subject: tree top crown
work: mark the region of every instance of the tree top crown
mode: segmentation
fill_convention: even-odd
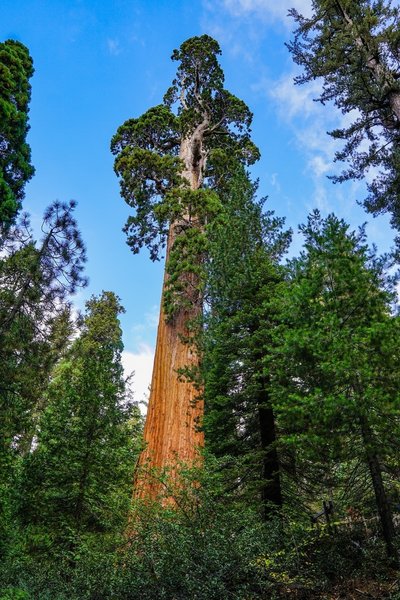
[[[181,100],[180,110],[191,107],[210,100],[216,91],[222,91],[224,82],[224,75],[216,56],[222,54],[219,45],[214,39],[207,35],[193,37],[183,42],[179,49],[175,49],[171,57],[172,60],[180,62],[177,73],[172,85],[164,96],[165,103],[170,106],[179,99]]]
[[[155,259],[164,245],[170,224],[177,221],[185,215],[193,215],[195,205],[197,218],[205,218],[203,207],[210,205],[206,202],[207,190],[203,190],[204,206],[200,209],[197,199],[197,195],[193,193],[188,207],[186,192],[182,190],[193,184],[192,192],[205,187],[218,191],[218,173],[228,170],[234,166],[253,164],[259,157],[259,151],[250,138],[252,114],[246,104],[224,88],[224,75],[218,60],[221,51],[218,43],[208,35],[189,38],[172,55],[172,60],[179,62],[176,76],[164,97],[163,103],[149,109],[140,117],[127,120],[118,130],[111,143],[111,150],[116,157],[115,172],[120,178],[121,194],[127,203],[135,209],[135,214],[128,219],[125,230],[128,235],[128,243],[136,254],[143,245],[149,247],[151,259]],[[177,202],[174,191],[179,190]]]

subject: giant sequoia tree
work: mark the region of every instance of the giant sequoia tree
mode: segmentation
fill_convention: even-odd
[[[308,20],[292,8],[291,13],[298,26],[293,42],[288,46],[296,63],[303,67],[303,73],[295,79],[296,83],[302,84],[321,77],[324,89],[318,100],[323,103],[331,101],[345,114],[349,114],[348,126],[329,133],[335,138],[345,141],[345,145],[336,155],[336,160],[348,162],[348,168],[333,180],[339,182],[351,179],[361,179],[373,168],[378,173],[368,185],[368,195],[365,201],[366,209],[375,214],[389,211],[394,226],[400,230],[400,58],[399,9],[388,0],[313,0],[313,15]]]
[[[31,89],[29,80],[33,73],[33,64],[27,48],[18,41],[8,40],[0,45],[0,224],[6,225],[13,220],[20,207],[21,201],[24,196],[24,185],[32,177],[34,170],[30,162],[30,149],[26,141],[26,137],[28,129],[28,113]]]
[[[207,35],[186,40],[171,58],[179,62],[177,74],[161,105],[152,108],[139,118],[129,120],[120,127],[112,142],[112,151],[116,155],[115,170],[121,181],[121,193],[126,202],[135,209],[135,214],[129,218],[125,228],[132,251],[136,253],[144,246],[148,247],[152,260],[157,258],[166,244],[166,269],[149,406],[145,430],[146,448],[142,454],[140,464],[160,468],[173,464],[178,460],[190,462],[196,458],[198,446],[202,445],[203,436],[198,427],[203,412],[195,384],[182,376],[182,371],[198,364],[198,354],[190,342],[193,330],[191,326],[201,314],[204,279],[202,263],[207,249],[207,223],[218,212],[220,202],[216,192],[217,182],[214,171],[216,165],[227,164],[234,159],[245,165],[258,159],[258,151],[248,137],[252,116],[247,106],[224,88],[224,76],[217,59],[220,49],[218,43]],[[157,484],[140,484],[137,495],[156,494]]]

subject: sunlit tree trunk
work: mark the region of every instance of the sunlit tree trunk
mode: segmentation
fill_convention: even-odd
[[[160,311],[155,354],[147,415],[144,431],[144,439],[145,447],[140,456],[135,477],[133,497],[154,499],[160,494],[168,496],[168,491],[164,489],[160,476],[166,470],[169,474],[172,483],[176,482],[177,467],[181,464],[192,466],[200,460],[200,450],[204,443],[204,434],[200,429],[203,413],[202,390],[191,381],[179,374],[182,369],[196,367],[199,363],[199,356],[195,347],[187,339],[192,337],[189,328],[201,315],[202,301],[195,275],[188,275],[193,293],[190,298],[191,308],[179,309],[170,321],[166,319],[162,300]],[[180,157],[184,164],[183,177],[188,180],[192,191],[201,187],[205,164],[205,154],[203,150],[203,139],[204,123],[198,126],[192,135],[181,140]],[[185,215],[182,221],[172,223],[169,231],[166,256],[167,265],[172,246],[183,222],[196,217]],[[162,298],[168,282],[168,275],[165,271]]]

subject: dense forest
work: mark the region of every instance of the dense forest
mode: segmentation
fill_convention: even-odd
[[[208,35],[189,38],[172,55],[177,74],[159,104],[121,124],[110,143],[123,200],[133,209],[123,229],[133,255],[147,248],[152,261],[166,257],[154,368],[147,414],[144,419],[122,365],[121,301],[112,290],[91,297],[81,315],[74,306],[74,294],[88,283],[85,274],[86,250],[74,213],[76,202],[54,202],[45,210],[39,237],[23,207],[26,183],[34,176],[28,133],[33,63],[28,47],[16,40],[0,42],[0,600],[214,600],[384,598],[399,600],[400,454],[400,328],[397,297],[400,232],[400,9],[388,0],[313,0],[311,17],[290,10],[295,31],[286,49],[302,71],[293,84],[306,85],[317,79],[322,85],[318,101],[347,115],[346,127],[327,134],[343,143],[335,159],[343,168],[333,182],[366,181],[365,211],[377,215],[388,212],[394,232],[393,250],[381,256],[369,242],[364,225],[354,231],[341,216],[313,209],[299,226],[303,246],[296,256],[291,249],[292,232],[258,193],[258,182],[252,179],[251,167],[261,156],[251,137],[252,113],[247,104],[226,89],[218,42]]]

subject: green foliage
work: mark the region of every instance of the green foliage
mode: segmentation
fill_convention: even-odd
[[[2,443],[6,446],[24,433],[24,418],[29,418],[52,368],[71,332],[67,296],[87,283],[82,274],[83,266],[86,259],[84,246],[73,213],[75,203],[63,204],[56,202],[46,210],[42,226],[43,236],[39,243],[34,240],[28,217],[24,216],[20,223],[9,228],[1,240],[0,279],[0,333],[2,341],[0,352],[0,400]]]
[[[358,461],[370,474],[363,496],[364,511],[373,488],[375,499],[371,504],[373,513],[379,513],[387,544],[394,534],[388,491],[388,478],[383,476],[383,469],[398,452],[397,433],[399,429],[399,354],[397,345],[399,321],[390,314],[393,280],[385,275],[386,259],[378,259],[368,249],[362,228],[359,233],[349,232],[347,224],[331,215],[324,220],[316,210],[301,229],[305,237],[305,248],[300,257],[291,262],[291,278],[277,289],[276,301],[281,311],[281,325],[275,329],[273,350],[266,358],[266,367],[272,375],[272,398],[281,431],[281,442],[296,452],[296,472],[301,473],[303,492],[315,501],[319,494],[332,490],[342,498],[342,507],[351,506],[355,471]]]
[[[67,204],[55,203],[46,212],[42,226],[43,238],[38,243],[34,240],[27,215],[20,222],[5,229],[1,235],[0,282],[0,473],[1,479],[0,502],[0,553],[7,545],[8,527],[12,522],[11,500],[10,495],[16,484],[16,469],[20,456],[29,453],[37,426],[37,419],[44,406],[44,391],[55,363],[60,359],[72,333],[73,328],[67,298],[77,287],[85,284],[82,270],[85,259],[85,250],[73,215],[74,203]]]
[[[80,558],[73,565],[62,556],[53,556],[51,561],[38,561],[23,555],[14,555],[12,563],[0,565],[0,589],[24,592],[28,600],[94,600],[98,599],[129,600],[143,599],[154,600],[186,599],[209,600],[278,600],[298,594],[305,598],[326,599],[338,580],[346,590],[346,581],[356,577],[361,582],[373,577],[378,582],[388,576],[380,543],[368,537],[363,529],[358,536],[350,530],[339,531],[334,536],[325,529],[319,530],[287,511],[284,519],[272,519],[266,524],[262,523],[257,512],[243,502],[236,490],[228,489],[218,462],[209,458],[206,469],[181,472],[179,490],[164,476],[166,498],[175,500],[175,507],[138,502],[133,508],[129,535],[114,534],[112,538],[81,538],[76,553]]]
[[[24,195],[24,185],[32,177],[34,170],[30,162],[30,149],[26,141],[26,137],[28,130],[28,115],[31,90],[29,80],[33,74],[33,64],[27,48],[18,41],[8,40],[0,44],[0,226],[7,226],[14,221]]]
[[[0,600],[29,600],[29,594],[25,591],[19,588],[8,588],[0,592]]]
[[[163,299],[166,318],[171,320],[178,309],[190,310],[191,306],[195,305],[203,294],[205,289],[207,275],[204,267],[210,245],[209,240],[210,223],[220,218],[222,208],[218,194],[214,190],[208,189],[186,190],[175,189],[167,194],[163,209],[168,211],[171,223],[183,210],[188,215],[187,219],[180,218],[179,225],[175,229],[176,237],[171,249],[166,269],[168,276],[165,286]]]
[[[363,230],[358,233],[349,233],[347,224],[331,215],[324,221],[316,210],[301,229],[305,237],[305,249],[299,258],[291,262],[291,280],[280,285],[278,302],[281,306],[282,326],[275,332],[279,343],[273,358],[276,403],[281,406],[292,432],[291,437],[294,442],[311,435],[310,447],[318,443],[320,433],[322,443],[329,431],[332,444],[337,436],[339,456],[344,435],[358,430],[360,413],[376,420],[376,424],[385,425],[381,410],[387,411],[385,416],[393,427],[389,414],[395,415],[398,409],[395,376],[398,354],[395,343],[399,322],[390,315],[390,303],[393,298],[389,291],[382,288],[383,284],[390,286],[391,281],[385,278],[384,263],[369,253]],[[356,393],[357,381],[364,387],[360,398]]]
[[[110,292],[104,292],[101,297],[89,300],[80,336],[73,344],[63,360],[57,365],[46,393],[46,407],[40,420],[35,449],[25,458],[20,484],[20,518],[26,530],[27,547],[31,553],[58,553],[76,560],[75,552],[80,538],[91,533],[112,531],[124,524],[129,502],[133,466],[138,447],[140,424],[138,410],[128,401],[121,363],[122,342],[118,314],[122,309],[116,296]]]
[[[259,157],[258,149],[251,142],[249,137],[252,115],[245,103],[223,88],[225,77],[216,57],[221,53],[218,42],[207,35],[187,39],[180,48],[172,53],[172,60],[180,62],[173,84],[164,97],[165,104],[171,107],[177,103],[177,109],[181,133],[183,137],[190,135],[193,131],[207,119],[205,144],[207,153],[214,149],[219,148],[226,153],[231,152],[239,162],[246,164],[253,164]]]
[[[308,20],[292,9],[291,14],[298,26],[294,40],[288,46],[295,62],[303,67],[303,73],[295,79],[296,83],[302,84],[317,78],[322,78],[323,90],[319,99],[323,104],[331,100],[345,114],[351,114],[350,126],[332,131],[329,135],[345,141],[343,149],[336,154],[336,160],[348,162],[349,167],[333,180],[338,182],[350,179],[362,179],[372,168],[380,171],[367,186],[369,194],[364,203],[367,210],[375,214],[389,211],[395,228],[400,229],[399,175],[400,171],[400,156],[399,152],[400,136],[400,77],[399,42],[399,8],[387,0],[313,0],[313,15]]]
[[[378,520],[389,556],[398,552],[391,510],[399,500],[399,317],[393,314],[395,277],[386,275],[392,266],[390,257],[378,258],[368,249],[363,228],[356,234],[332,214],[325,220],[315,211],[301,230],[305,239],[304,251],[284,269],[280,263],[290,241],[281,219],[264,210],[244,169],[259,157],[249,135],[252,115],[243,102],[225,90],[218,43],[207,35],[188,39],[171,57],[179,63],[176,77],[161,104],[121,126],[111,144],[123,197],[135,211],[124,227],[133,253],[145,246],[156,260],[169,237],[165,313],[172,320],[177,311],[205,303],[204,321],[188,330],[205,356],[201,369],[181,369],[180,375],[204,387],[206,448],[204,469],[180,469],[178,478],[161,473],[165,495],[155,504],[137,502],[129,514],[132,472],[140,446],[141,419],[124,380],[121,362],[120,300],[110,291],[90,300],[76,334],[67,297],[84,283],[85,250],[73,214],[74,204],[55,203],[45,212],[42,240],[35,241],[26,215],[15,222],[25,183],[33,172],[25,139],[32,67],[27,50],[16,41],[0,45],[0,166],[0,600],[118,600],[255,599],[352,597],[351,579],[374,579],[377,597],[399,597],[392,582]],[[398,10],[385,2],[313,1],[314,15],[308,20],[291,11],[300,26],[290,50],[305,70],[298,83],[322,76],[324,85],[321,101],[333,100],[346,113],[357,107],[360,114],[349,128],[331,134],[349,141],[337,158],[350,161],[350,168],[336,180],[363,176],[371,165],[383,171],[370,187],[370,210],[391,210],[396,224],[398,120],[395,110],[398,91]],[[310,524],[310,517],[330,494],[336,508],[330,523]]]
[[[128,243],[135,254],[145,245],[149,250],[152,261],[158,258],[170,231],[171,237],[170,254],[167,269],[169,275],[167,292],[164,298],[164,307],[167,318],[172,318],[178,307],[182,308],[194,303],[189,291],[194,289],[198,301],[204,288],[204,273],[202,266],[208,245],[205,224],[211,222],[219,212],[218,197],[210,191],[218,191],[215,169],[220,172],[231,164],[251,164],[259,158],[259,152],[250,139],[251,112],[243,102],[224,89],[224,76],[217,59],[220,49],[218,43],[207,35],[187,39],[171,57],[179,63],[176,77],[164,98],[164,104],[150,109],[137,119],[131,119],[119,128],[111,143],[112,153],[116,155],[115,170],[121,181],[121,193],[126,202],[135,209],[135,214],[129,218],[124,229],[128,237]],[[211,189],[200,190],[204,185]]]
[[[134,507],[130,535],[120,539],[115,536],[112,544],[80,541],[79,558],[72,569],[69,563],[53,556],[52,563],[33,563],[29,559],[15,560],[9,568],[8,580],[17,581],[20,588],[28,590],[29,598],[40,600],[51,598],[75,600],[102,598],[155,600],[170,599],[227,600],[233,598],[239,600],[270,598],[273,587],[265,570],[259,567],[258,559],[265,551],[269,533],[260,522],[256,513],[240,504],[234,507],[227,494],[221,494],[221,487],[216,476],[192,471],[182,474],[183,487],[179,490],[165,490],[169,497],[172,491],[177,504],[175,508],[161,508],[159,504],[140,503]]]
[[[211,224],[209,234],[210,242],[207,272],[206,298],[210,306],[206,319],[206,329],[203,340],[204,356],[202,369],[205,383],[205,417],[204,421],[207,448],[217,456],[226,456],[224,470],[231,473],[231,485],[235,485],[253,499],[258,498],[263,487],[277,469],[277,464],[269,465],[274,439],[267,439],[267,429],[273,437],[274,425],[268,395],[268,383],[264,373],[262,357],[270,342],[274,316],[270,308],[270,301],[282,276],[278,263],[290,240],[290,232],[283,232],[283,220],[270,213],[263,213],[263,202],[257,203],[254,198],[256,186],[252,185],[243,169],[238,166],[220,194],[223,208],[218,219]],[[269,501],[274,496],[269,489]]]

